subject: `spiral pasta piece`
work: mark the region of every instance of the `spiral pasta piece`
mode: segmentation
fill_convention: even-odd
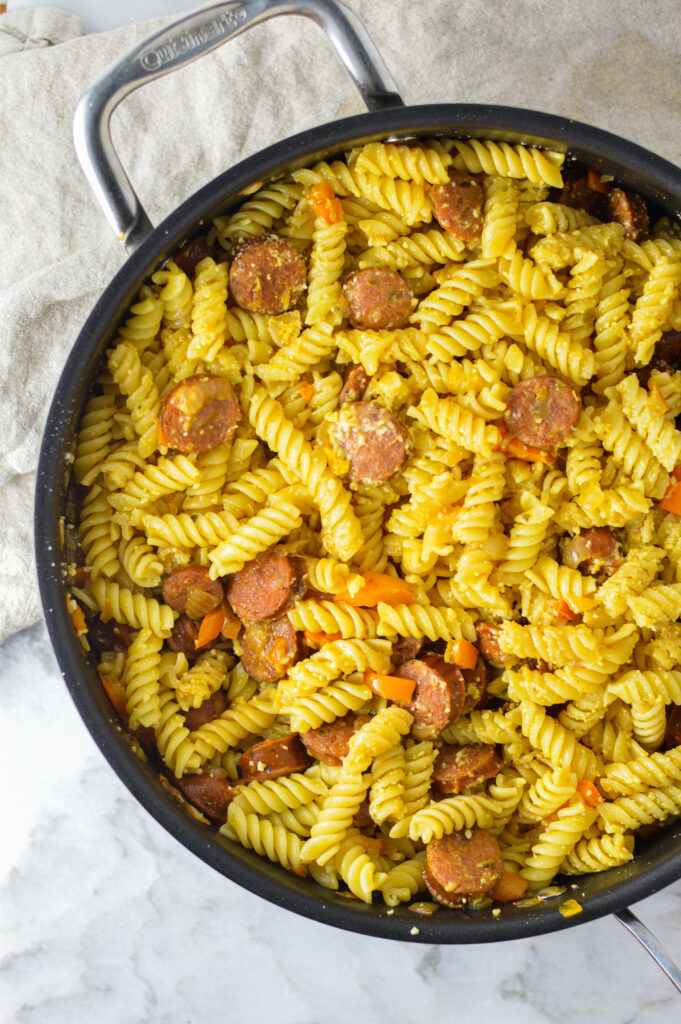
[[[579,778],[594,778],[598,770],[598,760],[593,752],[578,742],[570,732],[558,722],[548,716],[544,708],[527,701],[520,704],[520,725],[523,733],[538,750],[556,767],[562,767],[576,773]]]
[[[211,564],[211,578],[216,579],[239,571],[248,562],[280,540],[290,534],[301,525],[302,519],[299,509],[293,504],[282,499],[275,498],[272,505],[266,506],[261,512],[247,520],[241,522],[229,538],[208,553],[208,557]]]
[[[228,808],[227,823],[220,828],[220,832],[228,838],[238,842],[247,849],[252,849],[261,856],[265,856],[271,861],[300,874],[302,869],[301,858],[302,843],[299,837],[285,828],[255,814],[248,814],[233,801]]]
[[[170,635],[175,621],[175,613],[172,608],[140,593],[135,593],[115,582],[99,579],[90,582],[90,590],[104,621],[114,618],[118,622],[125,623],[136,629],[148,629],[158,637],[164,638]]]
[[[224,754],[228,748],[233,747],[250,734],[259,735],[273,724],[276,716],[269,708],[265,706],[255,697],[252,701],[238,701],[218,718],[203,725],[190,735],[197,753],[203,762],[217,753]]]
[[[152,374],[141,362],[139,352],[132,341],[121,341],[109,355],[108,360],[109,369],[115,382],[126,397],[126,402],[135,430],[139,436],[138,449],[141,457],[146,458],[154,452],[157,446],[156,421],[160,411],[160,399]]]
[[[542,832],[537,841],[532,847],[531,852],[521,872],[522,876],[528,880],[531,889],[540,888],[552,879],[563,860],[570,855],[588,827],[594,822],[598,813],[596,809],[588,807],[579,801],[557,811],[556,818]]]
[[[461,794],[429,803],[411,817],[409,828],[409,837],[414,841],[419,840],[426,843],[455,831],[477,827],[486,829],[493,823],[494,801],[486,795],[467,795]]]
[[[337,604],[331,601],[307,600],[300,601],[287,613],[289,620],[295,629],[332,634],[340,633],[342,639],[353,638],[374,637],[378,635],[379,620],[375,611],[355,608],[349,605]]]
[[[392,705],[380,711],[368,722],[362,725],[350,738],[347,755],[344,760],[344,766],[366,770],[375,758],[396,746],[409,731],[413,722],[413,717],[409,711],[396,705]]]
[[[396,820],[403,816],[405,809],[404,797],[406,789],[405,784],[407,768],[404,748],[401,743],[377,755],[372,766],[369,812],[376,823],[381,824],[389,819]]]
[[[453,147],[456,152],[453,163],[453,167],[465,169],[472,173],[494,174],[515,178],[525,178],[534,183],[544,183],[556,188],[562,188],[563,182],[560,169],[564,160],[564,154],[551,151],[542,151],[535,148],[518,145],[513,146],[504,142],[499,143],[489,140],[470,139],[466,141],[454,140]]]
[[[340,778],[331,788],[325,798],[318,818],[311,830],[310,837],[302,847],[301,857],[304,862],[315,861],[322,866],[331,860],[340,850],[342,840],[351,826],[353,819],[366,795],[370,779],[358,769],[343,769]]]
[[[449,181],[448,168],[452,162],[452,156],[435,145],[414,146],[392,143],[369,143],[350,156],[351,163],[357,171],[364,173],[384,174],[390,177],[415,181],[421,184],[441,184]]]
[[[311,778],[299,773],[295,773],[278,779],[268,779],[264,781],[253,780],[246,785],[240,787],[234,801],[245,813],[254,813],[260,815],[268,815],[272,813],[282,813],[288,810],[295,810],[317,800],[317,798],[326,794],[328,788],[322,780]]]
[[[560,865],[560,872],[569,875],[578,875],[598,872],[627,863],[633,859],[634,851],[634,837],[629,835],[616,834],[611,836],[604,835],[581,839]]]
[[[650,788],[631,796],[621,796],[611,802],[606,802],[600,806],[600,820],[606,833],[615,834],[638,828],[656,821],[662,820],[681,811],[681,785],[672,784],[661,788]]]
[[[162,641],[160,637],[154,636],[150,629],[142,628],[138,633],[129,648],[123,681],[125,686],[126,702],[130,728],[134,730],[140,726],[155,727],[160,722],[159,679]]]
[[[380,636],[394,637],[395,635],[418,638],[425,637],[431,640],[474,639],[475,633],[472,617],[462,608],[447,607],[442,609],[431,605],[414,604],[410,605],[388,605],[380,602],[378,606],[379,622],[378,632]]]

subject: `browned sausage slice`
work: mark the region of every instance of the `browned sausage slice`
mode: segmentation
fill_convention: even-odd
[[[344,405],[338,415],[338,419],[331,432],[332,438],[349,464],[348,476],[352,482],[365,485],[372,485],[384,482],[400,469],[407,457],[408,449],[407,431],[392,412],[377,402],[357,402]]]
[[[672,708],[669,714],[665,735],[665,742],[668,747],[673,747],[681,745],[681,704]]]
[[[681,365],[681,331],[666,331],[662,336],[655,346],[654,353],[654,358],[669,364],[670,367],[677,368]]]
[[[343,386],[339,395],[339,405],[347,403],[360,401],[363,397],[369,381],[369,376],[364,368],[361,364],[348,364],[344,371],[343,380]]]
[[[166,641],[167,646],[173,651],[179,653],[183,653],[189,659],[196,658],[199,652],[196,647],[198,639],[199,628],[197,624],[190,619],[186,615],[182,615],[176,620],[171,634]]]
[[[383,267],[361,269],[355,272],[345,280],[342,291],[349,310],[348,317],[353,326],[362,330],[392,330],[406,327],[416,303],[413,293],[397,271]]]
[[[104,622],[98,614],[86,619],[88,631],[87,636],[92,648],[99,653],[107,651],[127,651],[133,639],[133,630],[126,624],[118,623],[113,618]]]
[[[369,720],[369,716],[349,714],[328,724],[301,734],[301,740],[308,752],[311,756],[328,764],[339,766],[348,753],[350,739],[360,726]]]
[[[225,253],[220,251],[219,246],[209,244],[206,236],[202,235],[191,240],[180,250],[174,258],[176,265],[190,277],[194,275],[197,264],[207,257],[211,257],[217,262],[224,259]]]
[[[234,390],[227,379],[211,375],[199,375],[183,379],[166,396],[161,407],[160,425],[169,446],[186,454],[208,452],[231,438],[242,415]]]
[[[607,197],[608,211],[610,219],[622,225],[625,231],[625,236],[632,239],[636,242],[641,242],[649,239],[649,225],[648,216],[645,204],[641,197],[635,193],[627,192],[620,188],[614,188]]]
[[[470,898],[485,895],[493,890],[503,872],[503,861],[498,841],[487,832],[477,829],[455,832],[432,841],[427,845],[424,879],[429,890],[436,900],[450,907],[464,907]]]
[[[241,778],[246,781],[272,779],[285,775],[306,770],[311,763],[297,733],[291,733],[283,737],[270,739],[257,743],[248,750],[239,761],[238,768]]]
[[[424,659],[416,659],[406,662],[393,673],[398,677],[414,680],[416,685],[411,702],[405,706],[414,716],[412,732],[417,740],[435,739],[443,729],[460,718],[465,703],[465,682],[461,671],[455,666],[447,664],[441,656],[432,656]]]
[[[478,180],[468,172],[452,170],[450,174],[450,182],[430,187],[430,195],[434,206],[435,218],[443,229],[464,240],[471,240],[481,234],[482,225],[482,210],[484,199],[484,192]]]
[[[224,598],[223,586],[219,580],[212,580],[207,569],[198,565],[191,564],[173,569],[166,578],[163,585],[163,600],[172,608],[184,613],[191,619],[197,620],[216,608]]]
[[[262,554],[246,565],[243,569],[231,576],[226,588],[226,596],[235,613],[246,622],[266,619],[279,613],[295,595],[299,580],[298,567],[295,560],[275,549]]]
[[[243,667],[250,676],[261,682],[276,682],[284,677],[299,655],[298,635],[286,616],[276,619],[260,621],[248,624],[239,637],[242,650],[240,656]]]
[[[442,746],[434,765],[433,783],[442,795],[458,794],[463,790],[479,784],[489,778],[496,776],[503,766],[503,761],[492,744],[469,744],[460,746]]]
[[[410,637],[398,637],[392,642],[391,657],[391,665],[393,669],[397,668],[406,662],[416,658],[420,651],[423,645],[423,639]]]
[[[463,714],[466,714],[482,705],[485,699],[487,687],[487,667],[484,659],[479,656],[475,668],[471,669],[462,669],[466,688],[466,697],[464,705]]]
[[[192,708],[187,711],[185,715],[185,726],[192,732],[198,729],[209,722],[213,721],[217,718],[226,710],[227,704],[227,699],[226,694],[221,690],[218,691],[205,700],[198,708]]]
[[[587,175],[578,175],[569,172],[563,175],[565,184],[561,190],[556,194],[555,201],[561,204],[581,209],[600,219],[604,219],[607,197],[602,193],[591,188]]]
[[[226,822],[229,805],[237,794],[238,789],[219,774],[208,771],[198,775],[189,775],[173,781],[188,801],[209,817],[221,823]]]
[[[569,384],[557,377],[547,375],[528,379],[519,383],[508,395],[505,422],[510,432],[528,445],[540,448],[552,447],[566,438],[577,424],[581,409],[580,399],[576,390]]]
[[[570,568],[580,568],[582,572],[593,575],[603,572],[608,576],[613,574],[622,563],[621,545],[610,529],[606,527],[594,527],[580,532],[571,538],[563,545],[562,552],[563,563]]]
[[[512,667],[519,660],[515,655],[507,654],[501,650],[499,640],[501,625],[489,622],[479,621],[475,626],[477,634],[479,650],[485,660],[491,665],[498,667]]]
[[[306,265],[303,257],[293,245],[274,235],[259,235],[243,241],[236,249],[229,273],[230,288],[235,301],[241,308],[255,313],[276,315],[291,309],[302,295],[306,285]]]

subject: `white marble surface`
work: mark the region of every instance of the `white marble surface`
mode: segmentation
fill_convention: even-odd
[[[59,676],[44,627],[36,626],[5,644],[0,661],[0,745],[4,797],[0,849],[0,1021],[4,1024],[137,1024],[201,1024],[248,1019],[256,1024],[274,1019],[280,1024],[326,1024],[485,1020],[489,1024],[557,1022],[670,1024],[679,1020],[681,998],[646,955],[613,918],[552,935],[493,946],[439,947],[396,943],[344,933],[289,914],[238,888],[195,859],[160,828],[123,787],[90,739]],[[97,0],[65,0],[60,6],[83,17],[86,30],[97,31],[132,20],[187,8],[185,0],[120,0],[112,6]],[[636,907],[637,912],[681,962],[681,882]],[[41,4],[10,0],[9,10]]]

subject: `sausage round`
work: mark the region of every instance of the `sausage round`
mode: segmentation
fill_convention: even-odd
[[[227,600],[236,614],[246,623],[266,619],[279,613],[294,597],[299,580],[296,564],[293,559],[275,549],[261,554],[230,578],[226,588]]]
[[[466,714],[482,705],[485,699],[487,686],[487,669],[486,664],[483,658],[479,657],[474,669],[461,669],[464,678],[466,690],[466,696],[464,705],[463,714]]]
[[[180,615],[176,621],[170,636],[166,641],[167,646],[173,651],[179,653],[183,653],[189,659],[197,658],[198,652],[196,646],[198,639],[199,628],[197,624],[190,619],[185,615]]]
[[[339,766],[347,755],[349,750],[349,742],[352,736],[362,724],[369,720],[369,716],[349,714],[344,717],[335,721],[304,733],[300,737],[303,744],[311,756],[327,764]]]
[[[86,619],[88,629],[87,636],[91,646],[96,652],[101,653],[108,651],[127,651],[133,639],[133,630],[126,624],[118,623],[113,618],[104,622],[99,614]]]
[[[466,692],[464,677],[457,667],[446,663],[441,656],[433,656],[423,659],[414,659],[405,663],[393,673],[398,677],[414,680],[416,685],[412,699],[405,707],[415,716],[411,732],[417,740],[434,739],[446,727],[459,719],[463,711]]]
[[[332,438],[349,464],[348,477],[354,484],[371,485],[385,482],[403,465],[408,453],[407,431],[392,412],[377,402],[357,402],[344,405],[339,412],[338,419],[332,431]]]
[[[467,744],[459,746],[443,746],[440,751],[434,764],[433,775],[433,783],[442,795],[458,794],[463,790],[479,784],[489,778],[496,776],[503,766],[503,761],[492,744]]]
[[[675,747],[681,745],[681,704],[673,707],[669,714],[665,735],[665,742],[668,747]]]
[[[351,274],[345,281],[342,289],[344,298],[348,308],[348,318],[353,326],[361,330],[392,330],[406,327],[416,303],[413,293],[397,271],[384,267],[362,269]]]
[[[519,383],[508,395],[505,422],[510,432],[526,444],[540,448],[552,447],[566,438],[576,425],[580,415],[581,407],[579,395],[573,387],[557,377],[547,375],[527,379]]]
[[[424,879],[431,894],[438,902],[453,908],[465,906],[470,898],[486,895],[493,890],[503,872],[503,861],[498,841],[487,832],[477,829],[454,832],[428,844],[424,872]]]
[[[519,660],[516,656],[502,651],[499,640],[501,625],[494,623],[480,621],[475,626],[477,634],[479,650],[486,662],[495,667],[508,668],[516,664]]]
[[[603,572],[608,576],[613,574],[622,563],[621,547],[617,539],[610,529],[606,527],[594,527],[582,531],[569,539],[562,547],[562,559],[564,564],[570,568],[580,568],[582,572],[593,575]]]
[[[243,667],[250,676],[261,682],[276,682],[284,677],[299,655],[298,637],[296,632],[285,615],[280,618],[249,623],[240,635],[241,653],[240,658]]]
[[[194,276],[197,264],[207,257],[212,257],[217,263],[222,257],[224,261],[224,253],[220,254],[219,246],[209,244],[206,235],[201,235],[188,242],[173,259],[176,265],[190,277]]]
[[[361,364],[348,364],[344,371],[343,380],[343,386],[340,392],[338,401],[340,405],[347,403],[360,401],[363,397],[369,381],[369,376],[364,368]]]
[[[173,569],[166,578],[163,584],[163,600],[172,608],[186,614],[190,619],[197,620],[216,608],[224,598],[223,586],[219,580],[212,580],[207,569],[198,565],[191,564]]]
[[[165,397],[160,411],[160,426],[170,447],[186,454],[208,452],[231,438],[242,416],[237,398],[230,382],[224,378],[205,374],[186,378],[176,385]]]
[[[221,775],[209,771],[202,774],[185,776],[180,779],[173,779],[173,784],[177,786],[188,801],[213,820],[223,823],[227,821],[227,813],[229,805],[237,794],[237,787],[231,784]]]
[[[306,265],[303,257],[293,245],[274,235],[259,235],[243,241],[235,251],[229,274],[230,288],[235,301],[241,308],[255,313],[276,315],[291,309],[302,295],[306,285]]]
[[[392,642],[391,657],[391,665],[392,669],[398,668],[406,662],[416,658],[420,651],[423,645],[423,639],[411,637],[398,637]]]
[[[434,208],[435,218],[443,229],[464,240],[471,240],[481,234],[482,225],[482,210],[484,199],[484,192],[478,180],[468,172],[452,170],[450,174],[450,182],[430,187],[430,194]]]
[[[569,172],[564,175],[564,186],[556,195],[555,201],[561,204],[582,209],[601,220],[605,218],[607,196],[591,188],[587,175],[578,175]]]
[[[620,188],[613,188],[607,196],[607,206],[610,219],[622,225],[625,231],[625,236],[632,239],[636,242],[641,242],[649,239],[649,221],[645,204],[641,197],[635,193],[627,192]]]
[[[208,698],[197,708],[191,708],[185,714],[185,726],[192,732],[221,716],[226,709],[227,705],[227,701],[226,694],[221,690],[219,690]]]
[[[291,733],[283,737],[265,740],[254,745],[242,756],[238,763],[238,768],[241,778],[248,781],[266,779],[272,779],[295,772],[304,771],[310,764],[310,759],[305,750],[297,733]]]

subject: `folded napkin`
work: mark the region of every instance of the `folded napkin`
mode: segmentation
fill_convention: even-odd
[[[70,140],[73,112],[80,95],[101,71],[165,21],[147,22],[100,34],[83,36],[80,21],[53,8],[0,15],[0,190],[4,244],[0,245],[0,576],[0,641],[39,618],[32,538],[32,498],[41,433],[53,391],[67,355],[88,313],[126,256],[87,187]],[[503,5],[477,0],[347,0],[370,30],[407,103],[450,102],[494,103],[542,109],[599,125],[681,163],[681,91],[677,71],[681,32],[677,0],[652,0],[644,6],[618,0],[603,4],[580,0],[565,5],[538,0],[510,0]],[[145,87],[124,101],[113,119],[114,138],[126,168],[154,224],[191,193],[238,160],[292,133],[363,110],[359,96],[320,30],[304,19],[288,17],[269,21],[185,69]]]

